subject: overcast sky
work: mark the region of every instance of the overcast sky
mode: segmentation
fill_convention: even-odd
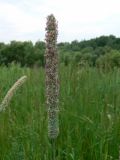
[[[58,21],[59,27],[59,34],[58,41],[65,41],[80,40],[93,38],[102,35],[107,35],[112,34],[120,38],[120,0],[0,0],[0,41],[6,43],[12,40],[31,40],[34,42],[38,40],[44,40],[45,30],[46,19],[47,15],[53,13]]]

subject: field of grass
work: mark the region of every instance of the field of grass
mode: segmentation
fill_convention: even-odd
[[[107,73],[104,73],[96,69],[87,68],[83,69],[71,66],[66,67],[61,65],[60,70],[60,133],[58,138],[56,141],[56,160],[119,160],[120,136],[120,70],[116,69]],[[47,117],[45,101],[45,82],[44,84],[45,74],[43,68],[35,69],[22,68],[14,65],[8,68],[4,67],[0,67],[0,98],[1,102],[7,91],[16,80],[23,75],[27,75],[28,77],[27,81],[16,93],[6,111],[0,114],[0,160],[51,160],[51,145],[47,136]]]

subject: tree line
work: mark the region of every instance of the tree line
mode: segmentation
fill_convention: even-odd
[[[66,42],[58,43],[58,50],[60,61],[60,63],[62,63],[65,65],[73,64],[82,66],[87,65],[91,66],[92,67],[98,67],[105,68],[105,67],[109,68],[116,67],[120,67],[120,38],[118,38],[112,35],[108,36],[100,36],[100,37],[88,40],[79,41],[75,40],[71,42]],[[34,45],[31,41],[26,41],[22,42],[18,41],[12,41],[8,44],[6,44],[1,42],[0,45],[0,65],[4,65],[9,66],[9,64],[13,63],[18,63],[22,66],[32,67],[35,66],[43,66],[43,68],[45,63],[44,60],[45,46],[45,42],[41,41],[37,41]]]

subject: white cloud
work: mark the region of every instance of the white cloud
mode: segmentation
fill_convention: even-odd
[[[39,39],[44,40],[44,31],[46,20],[46,16],[51,13],[55,15],[59,23],[59,41],[70,41],[76,39],[80,40],[94,37],[105,34],[115,34],[116,36],[120,36],[120,32],[118,28],[120,28],[120,19],[119,21],[120,13],[119,7],[120,5],[120,1],[118,0],[61,0],[23,0],[19,1],[13,0],[0,0],[0,41],[7,41],[15,39],[20,40],[31,40],[35,41]]]

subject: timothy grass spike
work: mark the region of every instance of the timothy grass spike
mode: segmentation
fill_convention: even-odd
[[[21,78],[17,80],[14,84],[9,90],[3,100],[1,104],[0,105],[0,112],[4,111],[9,104],[13,96],[17,89],[18,90],[26,80],[27,78],[27,76],[22,76]]]
[[[47,17],[46,32],[46,52],[45,57],[46,63],[45,67],[46,73],[46,97],[47,101],[48,117],[48,134],[49,138],[54,139],[58,136],[59,132],[58,114],[59,110],[58,105],[59,86],[58,77],[58,62],[57,45],[57,34],[58,36],[57,24],[56,20],[53,14],[52,14]]]

